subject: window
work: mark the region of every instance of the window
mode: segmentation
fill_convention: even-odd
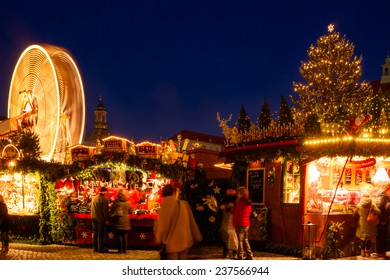
[[[282,202],[285,203],[300,204],[300,192],[301,194],[300,185],[300,166],[298,160],[293,159],[291,160],[286,160],[283,164],[283,171],[282,198]]]

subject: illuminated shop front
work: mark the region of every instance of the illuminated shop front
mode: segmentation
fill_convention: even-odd
[[[0,173],[0,193],[4,198],[5,202],[7,205],[9,214],[20,215],[34,215],[38,213],[38,204],[39,182],[36,176],[32,174],[28,174],[24,175],[20,173]]]
[[[325,214],[329,213],[333,214],[344,213],[353,213],[361,198],[366,193],[375,200],[380,193],[384,190],[390,181],[388,171],[384,166],[388,166],[389,161],[381,157],[377,159],[372,157],[368,158],[361,158],[349,160],[345,157],[338,157],[332,158],[324,157],[306,164],[307,174],[305,182],[306,200],[306,213],[312,213]]]

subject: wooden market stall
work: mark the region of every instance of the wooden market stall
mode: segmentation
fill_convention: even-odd
[[[103,186],[107,188],[106,198],[109,202],[109,208],[113,204],[119,190],[123,191],[131,206],[129,217],[131,224],[131,230],[128,235],[128,247],[151,247],[156,246],[153,230],[154,221],[158,218],[159,207],[162,201],[161,190],[164,185],[168,183],[178,184],[173,180],[166,178],[154,171],[148,171],[160,156],[156,151],[157,144],[145,142],[138,146],[137,152],[132,142],[122,138],[111,136],[104,139],[102,145],[91,151],[90,147],[85,147],[78,145],[71,148],[72,161],[76,161],[84,167],[90,164],[92,156],[96,155],[110,159],[106,162],[91,168],[88,176],[83,169],[80,174],[76,174],[77,178],[67,178],[57,181],[56,188],[58,196],[70,217],[76,219],[76,243],[80,245],[92,245],[92,230],[90,210],[92,198],[98,193],[99,188]],[[106,235],[106,243],[115,245],[115,233],[110,224],[107,228]],[[116,164],[112,163],[113,157],[118,154],[123,156],[125,160]],[[123,164],[127,160],[130,164]],[[138,155],[132,155],[135,151]]]
[[[75,145],[69,148],[66,155],[67,165],[37,161],[36,168],[24,168],[30,163],[18,157],[18,151],[13,147],[7,147],[3,151],[1,159],[0,178],[0,193],[5,199],[14,224],[12,238],[19,238],[40,239],[47,243],[54,242],[75,243],[81,245],[92,246],[92,230],[90,210],[92,199],[103,185],[109,190],[106,195],[111,208],[119,190],[123,191],[131,206],[129,217],[132,227],[129,233],[129,247],[151,247],[156,246],[153,231],[154,222],[158,217],[159,208],[162,201],[161,190],[164,185],[170,183],[179,189],[180,185],[180,177],[183,167],[179,165],[170,165],[162,163],[160,155],[148,148],[148,144],[154,147],[159,145],[143,142],[144,152],[138,155],[132,141],[117,137],[108,137],[94,147],[82,145]],[[115,234],[110,224],[107,228],[106,241],[114,247],[115,239]],[[153,156],[147,153],[153,151]]]
[[[298,141],[299,138],[297,134],[295,139],[265,143],[250,144],[242,143],[238,146],[232,146],[225,149],[222,154],[236,164],[243,164],[242,158],[251,158],[241,169],[241,184],[247,186],[251,198],[255,206],[266,207],[270,214],[270,222],[268,236],[268,241],[273,243],[304,247],[308,226],[312,229],[311,238],[315,248],[312,257],[319,257],[326,246],[327,228],[333,223],[337,223],[343,227],[342,239],[337,243],[346,257],[353,254],[357,221],[354,214],[357,205],[364,194],[371,196],[375,202],[379,194],[386,189],[390,181],[390,159],[383,156],[390,147],[390,142],[386,139],[363,139],[358,137],[346,138],[330,137],[307,141]],[[376,151],[376,156],[370,154],[366,151]]]

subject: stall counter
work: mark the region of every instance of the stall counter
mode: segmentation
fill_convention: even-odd
[[[153,231],[154,221],[158,218],[158,214],[151,213],[149,214],[129,214],[129,218],[131,223],[131,229],[128,234],[128,244],[129,248],[134,247],[154,247],[158,246],[155,241],[155,237]],[[77,220],[76,233],[76,243],[79,245],[92,245],[92,231],[91,214],[72,214],[71,216]],[[116,240],[115,232],[109,224],[107,227],[105,239],[106,243],[112,248],[115,248]]]

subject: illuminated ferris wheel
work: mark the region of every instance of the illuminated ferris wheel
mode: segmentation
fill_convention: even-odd
[[[31,45],[23,51],[14,69],[10,87],[8,105],[8,118],[13,119],[17,128],[30,127],[40,138],[41,156],[43,160],[64,162],[67,147],[81,143],[84,131],[85,115],[85,106],[84,91],[81,76],[75,62],[67,51],[63,48],[51,45]]]

